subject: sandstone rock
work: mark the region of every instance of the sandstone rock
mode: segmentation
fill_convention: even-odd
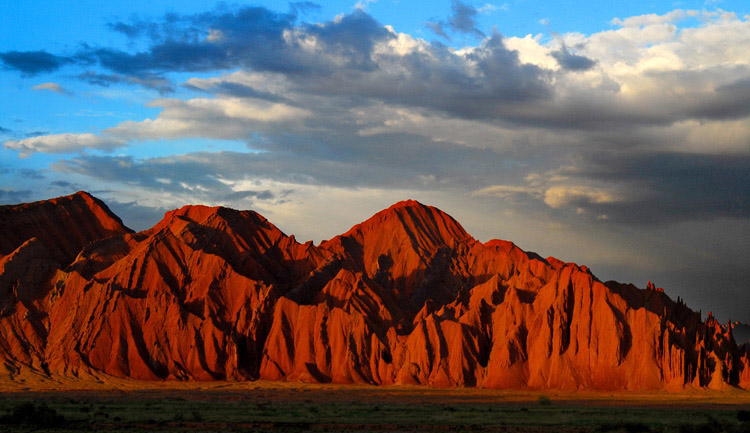
[[[102,203],[85,193],[48,201],[0,208],[0,308],[0,354],[11,372],[26,367],[54,376],[83,376],[102,374],[148,380],[282,380],[312,382],[535,388],[619,390],[750,387],[750,349],[735,343],[730,325],[721,325],[710,315],[705,321],[681,302],[675,302],[649,281],[646,291],[631,285],[599,281],[586,267],[525,252],[509,241],[478,242],[451,217],[437,209],[414,201],[400,202],[321,245],[300,244],[257,213],[217,207],[187,206],[170,212],[152,229],[132,234]]]

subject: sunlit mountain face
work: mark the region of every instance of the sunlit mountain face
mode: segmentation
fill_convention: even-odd
[[[2,315],[0,319],[0,349],[6,380],[23,375],[97,380],[103,375],[144,380],[278,380],[323,383],[395,384],[530,389],[650,390],[721,389],[750,386],[750,346],[736,344],[731,323],[723,325],[710,315],[706,319],[650,282],[644,288],[599,279],[586,267],[524,251],[510,241],[494,240],[483,243],[472,237],[455,219],[440,210],[411,200],[396,203],[340,235],[319,244],[297,242],[256,212],[192,205],[168,212],[156,226],[135,234],[104,203],[84,192],[45,201],[0,208]]]

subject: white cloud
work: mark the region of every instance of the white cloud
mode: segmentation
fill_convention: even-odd
[[[369,5],[376,2],[378,0],[359,0],[354,6],[355,9],[366,10],[368,9]]]
[[[504,3],[501,7],[499,7],[493,4],[487,3],[485,3],[485,4],[477,9],[477,12],[484,14],[488,14],[493,12],[499,9],[506,10],[510,7],[508,3]]]
[[[553,208],[560,208],[564,206],[578,203],[595,204],[611,203],[622,200],[610,192],[605,190],[584,186],[575,186],[557,185],[549,188],[544,192],[544,202],[549,206]]]
[[[120,138],[94,135],[89,133],[83,134],[58,134],[46,135],[18,140],[11,140],[4,143],[5,148],[17,151],[21,157],[27,157],[36,152],[47,153],[73,153],[83,151],[87,149],[97,149],[107,151],[111,151],[115,149],[126,145],[127,141]]]
[[[223,139],[247,139],[254,131],[263,130],[271,125],[279,123],[289,126],[299,122],[310,115],[309,111],[284,104],[241,98],[197,98],[188,100],[172,99],[161,99],[151,102],[150,106],[163,107],[162,111],[157,118],[140,121],[126,121],[104,131],[114,136],[140,140],[200,137]]]
[[[611,21],[613,25],[624,27],[641,27],[666,23],[671,23],[682,20],[689,17],[697,17],[700,12],[693,10],[679,10],[679,9],[667,13],[663,15],[653,14],[647,14],[630,17],[625,19],[615,18]]]

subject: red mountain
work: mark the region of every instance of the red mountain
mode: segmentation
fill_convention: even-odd
[[[495,387],[499,388],[617,389],[750,388],[750,347],[736,345],[730,327],[720,325],[709,315],[708,320],[649,284],[647,289],[599,280],[585,267],[525,252],[510,242],[497,240],[482,243],[474,239],[449,215],[414,201],[399,202],[343,234],[318,245],[297,243],[256,212],[190,205],[167,213],[162,221],[147,231],[133,233],[99,201],[82,191],[74,195],[36,203],[0,207],[0,359],[0,376],[12,378],[24,369],[55,377],[100,377],[104,375],[149,380],[287,380],[317,382]]]

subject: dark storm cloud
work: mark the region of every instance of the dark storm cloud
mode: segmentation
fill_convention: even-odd
[[[107,70],[88,70],[77,77],[94,85],[132,84],[155,90],[164,95],[174,91],[174,85],[166,76],[173,72],[205,72],[237,70],[277,73],[286,81],[284,101],[266,91],[235,83],[215,83],[208,91],[229,95],[289,103],[293,95],[340,96],[340,104],[365,105],[374,101],[437,111],[450,116],[487,121],[519,128],[536,127],[551,129],[628,132],[636,126],[665,126],[689,119],[736,119],[750,114],[750,82],[746,78],[716,86],[715,77],[731,74],[741,77],[750,74],[748,65],[726,65],[680,71],[651,71],[644,73],[664,90],[680,86],[682,91],[649,96],[645,93],[631,99],[623,98],[618,85],[611,79],[605,87],[575,89],[560,97],[556,92],[566,73],[592,69],[597,61],[571,51],[565,47],[551,53],[563,71],[552,71],[521,62],[516,51],[508,49],[502,36],[496,33],[485,39],[474,49],[459,53],[439,43],[423,44],[420,49],[402,55],[374,50],[397,37],[366,12],[359,9],[331,21],[314,24],[298,23],[299,12],[309,6],[292,4],[288,13],[278,13],[262,7],[233,8],[222,6],[210,12],[190,15],[169,14],[156,23],[138,20],[110,23],[109,28],[133,36],[147,37],[147,48],[137,53],[106,47],[85,46],[72,57],[58,57],[45,51],[3,53],[5,63],[28,73],[74,61],[89,68],[95,67]],[[479,34],[476,25],[477,9],[454,0],[448,21],[433,24],[437,33],[446,29]]]
[[[698,104],[692,105],[685,110],[684,116],[690,117],[716,120],[741,118],[750,115],[750,78],[745,78],[716,88],[715,93]],[[748,139],[748,148],[750,151],[750,139]],[[746,72],[750,73],[750,69]]]
[[[161,74],[168,72],[201,72],[242,68],[247,70],[283,73],[299,92],[321,95],[341,95],[364,101],[374,97],[389,102],[428,107],[465,117],[490,118],[502,115],[504,107],[524,101],[548,97],[550,93],[547,74],[538,67],[520,63],[517,53],[506,48],[500,35],[493,35],[465,59],[441,44],[432,44],[427,53],[414,53],[404,56],[390,56],[382,66],[374,61],[374,46],[396,37],[363,10],[357,10],[336,20],[314,25],[295,25],[296,15],[276,13],[259,7],[227,12],[170,17],[161,29],[164,34],[153,38],[154,42],[146,51],[134,53],[108,48],[89,48],[78,54],[78,58],[94,61],[116,74],[106,74],[94,71],[84,72],[79,78],[97,86],[126,82],[138,84],[164,92],[171,90],[168,83],[160,82]],[[459,29],[468,30],[476,11],[456,1],[451,22]],[[315,39],[319,51],[311,52],[303,48],[299,39],[285,40],[284,32]],[[466,59],[476,63],[480,74],[467,70]],[[239,87],[228,88],[218,88],[230,94],[250,90]],[[404,71],[395,75],[393,71],[382,68],[392,66]],[[207,40],[211,30],[216,33],[213,40]],[[274,100],[267,95],[259,94],[254,96]]]
[[[84,57],[96,59],[101,66],[117,73],[108,75],[89,70],[78,77],[98,86],[128,81],[163,91],[166,84],[152,81],[168,71],[201,72],[240,68],[251,71],[279,73],[286,77],[295,92],[323,96],[341,96],[349,100],[341,103],[363,104],[374,98],[386,102],[434,109],[467,118],[493,119],[504,116],[511,120],[519,103],[550,98],[550,73],[534,65],[521,64],[517,53],[506,48],[502,35],[496,34],[484,41],[476,50],[463,56],[438,43],[427,46],[428,51],[399,55],[381,53],[376,63],[375,47],[397,37],[363,10],[356,10],[333,21],[312,25],[295,23],[295,13],[282,14],[257,7],[187,16],[172,16],[161,32],[173,31],[151,39],[155,42],[145,51],[133,53],[106,48],[90,49]],[[214,84],[213,91],[240,97],[251,97],[281,102],[278,97],[243,85],[229,84]],[[475,15],[464,4],[454,3],[454,25],[466,29]],[[302,46],[304,40],[314,40],[317,48],[312,52]],[[470,70],[468,63],[476,65],[476,70]],[[137,82],[130,76],[141,77]]]
[[[444,45],[435,43],[429,46],[429,51],[424,53],[416,52],[404,56],[387,55],[380,59],[380,68],[369,71],[335,68],[325,75],[309,76],[295,80],[293,84],[295,92],[326,96],[340,96],[346,99],[347,103],[364,104],[371,100],[379,100],[389,104],[401,105],[436,110],[463,118],[480,119],[496,119],[500,117],[510,117],[516,109],[525,111],[526,104],[551,98],[550,73],[534,65],[519,62],[518,53],[507,48],[501,35],[495,34],[470,53],[460,56]],[[472,67],[468,68],[466,63],[472,63]]]
[[[563,45],[560,49],[552,52],[551,55],[557,61],[561,68],[571,71],[585,71],[590,69],[596,65],[596,61],[584,56],[573,54]]]
[[[168,15],[160,25],[137,21],[128,26],[128,33],[135,34],[148,31],[152,44],[147,51],[132,54],[124,51],[107,48],[90,48],[87,54],[90,58],[96,59],[101,66],[121,74],[136,75],[143,72],[208,71],[227,69],[244,66],[282,68],[286,50],[283,34],[284,30],[293,28],[296,17],[292,14],[280,14],[261,7],[248,7],[232,12],[218,11],[192,15]],[[210,29],[221,32],[214,41],[207,40]]]
[[[38,51],[8,51],[0,53],[0,59],[3,63],[5,68],[20,71],[23,75],[32,76],[44,72],[52,72],[58,69],[64,65],[73,61],[71,58],[58,56],[43,50]]]
[[[631,195],[624,200],[611,203],[582,203],[576,204],[608,216],[613,222],[643,224],[665,224],[681,221],[696,221],[720,218],[750,218],[750,155],[710,155],[675,153],[647,153],[624,156],[609,154],[602,154],[592,158],[589,162],[569,172],[564,171],[559,174],[581,177],[624,187]]]

